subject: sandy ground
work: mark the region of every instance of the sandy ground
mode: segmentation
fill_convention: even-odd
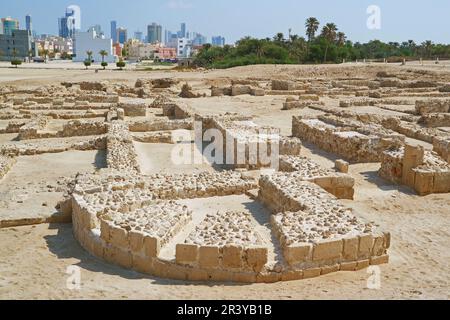
[[[357,214],[368,220],[373,221],[392,233],[391,262],[380,267],[381,287],[377,290],[368,288],[367,283],[371,276],[366,270],[348,273],[341,272],[309,280],[270,284],[187,283],[151,277],[108,264],[91,256],[73,239],[71,224],[46,224],[0,229],[0,299],[108,299],[285,299],[450,299],[450,194],[418,197],[411,190],[388,183],[377,176],[378,164],[360,164],[351,166],[350,173],[357,180],[355,201],[344,201],[346,205],[356,208]],[[235,76],[256,78],[281,77],[302,77],[302,66],[256,66],[252,67],[189,73],[170,71],[164,72],[108,71],[96,73],[92,70],[30,69],[0,69],[0,81],[32,87],[56,81],[72,81],[108,79],[132,83],[139,77],[153,78],[176,77],[190,82],[211,81]],[[21,157],[16,165],[0,185],[0,200],[10,199],[15,191],[31,180],[35,185],[47,180],[56,181],[61,175],[68,176],[82,170],[95,170],[96,153],[83,153],[83,155],[63,155],[60,159],[50,155],[34,158]],[[280,112],[284,97],[271,96],[261,97],[231,97],[193,99],[186,102],[198,112],[212,113],[235,112],[253,116],[258,124],[280,126],[283,134],[290,135],[292,115],[320,113],[309,109]],[[136,143],[140,163],[145,173],[164,172],[176,172],[176,168],[169,162],[172,145],[153,145]],[[250,204],[257,205],[248,198],[232,198],[187,203],[199,212],[199,216],[222,206],[237,208]],[[335,157],[305,143],[303,154],[327,167],[333,167]],[[69,276],[66,272],[68,266],[79,266],[81,273],[81,290],[69,290],[65,284]],[[15,207],[7,210],[0,206],[0,214],[27,212],[34,215],[44,212],[40,198],[35,205],[21,211]],[[448,79],[450,71],[449,65],[413,66],[409,67],[440,71]],[[341,70],[342,66],[317,67],[318,76],[326,68]],[[14,139],[14,135],[0,135],[2,142]],[[51,172],[40,172],[39,168],[44,162]],[[366,108],[365,112],[386,112],[376,108]],[[207,165],[192,170],[212,169]],[[373,67],[358,64],[361,70]],[[182,173],[189,168],[181,168]]]

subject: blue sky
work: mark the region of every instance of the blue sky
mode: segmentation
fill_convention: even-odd
[[[437,42],[450,43],[450,0],[444,0],[359,0],[317,0],[313,1],[293,0],[122,0],[3,0],[0,6],[0,17],[11,16],[20,19],[22,27],[27,13],[32,15],[34,29],[39,33],[57,33],[57,18],[63,15],[66,7],[70,5],[79,5],[82,11],[82,30],[99,23],[109,36],[109,22],[114,19],[118,21],[118,25],[128,28],[130,36],[137,30],[144,31],[148,23],[155,22],[162,24],[163,28],[174,32],[180,29],[180,22],[186,22],[188,30],[202,33],[208,36],[215,35],[224,35],[229,44],[247,35],[260,38],[271,37],[278,32],[288,33],[288,29],[292,28],[293,32],[304,36],[304,21],[311,16],[317,17],[321,23],[335,22],[340,30],[345,32],[351,40],[363,42],[374,39],[399,42],[411,39],[420,42],[428,39]],[[369,5],[378,5],[381,10],[381,30],[369,30],[366,25],[368,15],[365,11]]]

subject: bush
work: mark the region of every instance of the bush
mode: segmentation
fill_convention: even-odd
[[[116,65],[121,71],[126,65],[126,63],[122,60],[121,60],[117,62]]]
[[[91,62],[92,61],[86,60],[85,59],[84,64],[86,68],[87,69],[90,65],[91,67]]]
[[[102,62],[101,65],[103,68],[104,70],[108,65],[108,63],[106,62]]]
[[[23,63],[22,62],[22,61],[18,59],[13,59],[15,60],[11,60],[11,65],[15,66],[16,68]]]

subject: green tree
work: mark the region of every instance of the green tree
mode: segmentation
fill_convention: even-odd
[[[108,56],[108,52],[106,50],[102,50],[98,53],[100,54],[102,58],[102,62],[101,64],[103,68],[104,71],[107,65],[108,65],[105,61],[105,57]]]
[[[307,19],[305,24],[306,30],[307,40],[308,38],[308,43],[311,43],[314,38],[316,33],[318,30],[320,24],[317,18],[313,17],[311,17]]]
[[[121,58],[120,58],[118,62],[117,61],[116,65],[120,70],[124,70],[123,69],[126,65],[125,61]]]
[[[328,23],[323,27],[321,35],[326,41],[326,47],[324,55],[324,62],[325,64],[327,60],[327,56],[330,45],[334,43],[336,40],[338,27],[333,23]]]

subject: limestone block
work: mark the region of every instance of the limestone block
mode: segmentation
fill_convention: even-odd
[[[204,270],[193,268],[194,269],[189,269],[187,273],[187,280],[190,281],[207,281],[209,278],[208,272]]]
[[[272,273],[261,273],[257,274],[256,278],[256,282],[259,283],[275,283],[281,280],[281,275],[280,273],[276,273],[270,272]]]
[[[144,244],[144,240],[145,234],[141,232],[137,231],[131,231],[130,230],[129,235],[130,248],[132,252],[140,253],[142,251]]]
[[[434,173],[432,172],[418,170],[416,171],[415,172],[415,189],[419,195],[425,195],[433,193],[434,185]]]
[[[378,265],[385,264],[389,263],[389,255],[381,255],[383,256],[373,257],[370,260],[370,265]]]
[[[343,258],[346,260],[352,261],[357,260],[358,256],[359,242],[359,238],[355,237],[354,238],[344,239],[343,241],[344,245],[343,250]]]
[[[160,240],[157,238],[149,236],[146,236],[145,235],[143,244],[145,255],[149,257],[156,257],[159,255],[160,249]]]
[[[368,268],[370,265],[370,260],[368,259],[364,260],[362,260],[357,262],[357,265],[355,271],[357,271]]]
[[[303,270],[292,270],[282,273],[281,280],[282,281],[289,281],[302,280],[303,278]]]
[[[391,245],[391,233],[389,232],[385,232],[383,233],[384,235],[384,243],[383,245],[385,249],[389,249]]]
[[[167,270],[166,277],[170,279],[177,280],[186,281],[188,278],[188,270],[183,266],[176,265],[172,264],[170,264],[167,266]]]
[[[434,181],[433,192],[436,193],[449,193],[450,191],[450,172],[446,171],[448,172],[435,172],[434,175]]]
[[[189,244],[177,244],[176,249],[176,262],[179,264],[193,265],[197,263],[198,257],[199,248],[197,245]]]
[[[264,96],[265,94],[265,90],[261,88],[252,88],[251,91],[251,95],[256,96]]]
[[[372,251],[372,256],[380,256],[385,252],[384,243],[384,235],[382,234],[383,235],[378,235],[374,237],[374,239]]]
[[[321,275],[321,268],[309,268],[311,269],[307,269],[303,270],[303,279],[308,279],[318,277]]]
[[[102,219],[100,221],[101,239],[103,239],[105,242],[110,243],[111,239],[110,233],[111,231],[111,227],[110,222]]]
[[[150,274],[153,268],[153,260],[152,258],[145,255],[137,254],[133,254],[132,257],[132,268],[137,271],[142,273],[149,274]]]
[[[337,272],[340,270],[340,265],[338,264],[334,264],[336,265],[326,266],[322,267],[321,270],[321,275],[324,275],[332,273]]]
[[[218,268],[220,264],[220,251],[218,247],[214,246],[203,246],[199,247],[199,267],[208,269],[209,268]]]
[[[110,243],[114,246],[120,248],[124,248],[129,249],[128,233],[126,230],[118,227],[112,227],[110,230]]]
[[[345,263],[341,263],[340,270],[341,271],[355,271],[357,266],[357,262],[343,262]]]
[[[247,265],[253,270],[253,271],[258,272],[262,270],[262,269],[266,264],[268,260],[268,249],[265,247],[252,247],[245,250],[246,258]]]
[[[332,240],[328,241],[325,241],[318,243],[314,245],[313,254],[313,260],[315,261],[328,260],[337,259],[341,257],[342,256],[343,248],[343,241],[341,240]]]
[[[290,265],[294,265],[307,261],[311,259],[312,248],[312,244],[308,244],[304,243],[306,244],[301,244],[289,246],[284,249],[284,255],[286,260]]]
[[[349,163],[343,160],[336,160],[335,165],[335,167],[339,172],[344,173],[348,173],[349,169]]]
[[[223,247],[222,266],[225,268],[238,269],[242,268],[242,262],[243,264],[242,257],[243,250],[241,246],[227,245]]]
[[[122,108],[118,108],[117,110],[117,114],[118,120],[124,120],[125,118],[125,110]]]
[[[370,235],[364,235],[359,237],[359,244],[358,257],[363,259],[367,258],[366,259],[370,257],[372,251],[373,245],[374,240],[372,235],[368,234]]]

